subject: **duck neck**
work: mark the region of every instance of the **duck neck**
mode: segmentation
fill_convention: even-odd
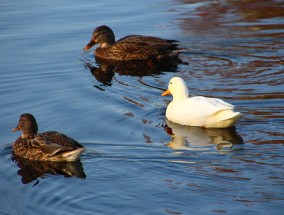
[[[107,48],[112,46],[113,44],[106,42],[100,44],[100,48]]]
[[[113,33],[111,33],[103,35],[99,43],[100,43],[100,47],[102,48],[106,48],[114,45],[115,43],[115,37]]]
[[[24,139],[28,139],[33,138],[36,134],[37,133],[31,130],[24,130],[26,131],[22,131],[22,133],[21,137]]]
[[[177,101],[186,99],[187,97],[188,99],[189,94],[187,89],[186,89],[182,92],[178,93],[175,95],[173,95],[173,101]]]

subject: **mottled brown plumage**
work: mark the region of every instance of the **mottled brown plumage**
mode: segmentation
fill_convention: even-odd
[[[31,160],[50,161],[58,161],[56,162],[65,161],[75,161],[79,159],[81,154],[85,150],[83,146],[73,139],[61,133],[54,131],[48,131],[43,133],[37,134],[38,128],[37,123],[33,115],[27,113],[21,115],[17,127],[13,129],[13,131],[22,130],[22,135],[17,139],[13,145],[13,151],[15,155]]]
[[[170,59],[174,58],[178,58],[178,46],[175,40],[167,40],[156,37],[148,36],[134,35],[130,35],[123,38],[115,42],[115,36],[112,30],[107,26],[103,25],[98,27],[94,30],[92,38],[90,42],[85,46],[84,51],[89,49],[96,44],[100,44],[99,45],[95,52],[96,57],[111,60],[123,60],[127,61],[132,60],[145,60],[143,61],[156,60],[161,61]]]

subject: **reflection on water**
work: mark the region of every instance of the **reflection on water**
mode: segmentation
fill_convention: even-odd
[[[284,126],[284,79],[283,0],[212,1],[204,0],[145,0],[142,5],[134,1],[103,1],[50,0],[46,1],[1,1],[0,14],[1,71],[0,86],[0,125],[2,145],[16,139],[10,131],[18,115],[23,112],[33,112],[41,117],[41,125],[47,129],[63,130],[81,142],[88,143],[88,150],[81,160],[87,175],[86,180],[63,178],[67,173],[58,176],[50,175],[64,172],[66,168],[77,169],[73,167],[59,167],[19,164],[20,168],[11,159],[12,147],[0,148],[0,194],[6,198],[0,198],[0,214],[47,214],[79,214],[138,214],[181,214],[282,214],[284,209],[283,176]],[[95,61],[93,52],[82,52],[82,47],[89,38],[91,27],[106,24],[114,28],[119,37],[133,33],[170,38],[180,41],[180,46],[190,51],[179,55],[188,65],[181,64],[165,69],[146,64],[136,67]],[[160,127],[165,118],[165,98],[160,98],[161,88],[165,87],[172,76],[181,76],[188,84],[190,94],[221,98],[233,104],[244,116],[233,131],[169,126],[168,134]],[[20,181],[22,176],[24,183],[33,182],[24,187]],[[169,142],[172,136],[174,140],[166,148],[164,144]],[[34,188],[30,188],[37,180],[41,182]],[[102,90],[93,89],[92,84],[99,86]],[[183,150],[174,152],[170,147]],[[27,179],[21,175],[28,175]]]
[[[85,68],[88,68],[97,81],[101,82],[104,85],[111,85],[112,78],[114,77],[115,73],[122,76],[133,76],[140,77],[147,76],[156,75],[160,74],[165,71],[170,72],[176,72],[178,68],[179,62],[173,61],[163,62],[163,63],[147,61],[116,61],[106,60],[98,58],[95,58],[96,64],[94,62],[90,62],[90,60],[82,59],[82,61],[85,61]]]
[[[216,145],[216,149],[223,153],[227,153],[233,151],[235,145],[239,145],[244,143],[241,136],[236,132],[235,127],[229,128],[222,128],[224,129],[216,128],[207,128],[184,126],[174,123],[167,120],[165,125],[167,125],[165,129],[167,133],[171,136],[171,141],[166,145],[175,150],[203,150],[208,148],[205,148],[214,144]]]
[[[37,161],[33,161],[19,157],[20,156],[13,155],[13,159],[17,164],[20,169],[17,171],[18,175],[22,177],[21,179],[23,184],[26,184],[43,177],[46,175],[62,175],[65,177],[75,177],[85,179],[86,177],[85,173],[84,172],[82,164],[80,161],[74,162],[51,162]],[[37,181],[35,185],[39,183],[39,181]]]
[[[199,4],[195,4],[197,0],[177,0],[181,5],[184,4],[185,5],[189,4],[196,5],[193,7],[193,11],[187,9],[183,11],[181,20],[183,28],[197,33],[201,31],[205,31],[208,32],[208,35],[220,34],[228,29],[224,27],[220,29],[224,24],[228,24],[231,26],[243,26],[243,28],[238,28],[241,30],[249,29],[259,31],[257,30],[272,29],[283,29],[283,23],[280,18],[279,20],[272,18],[279,18],[284,17],[283,5],[283,1],[258,0],[240,1],[235,1],[227,0],[215,2],[205,1],[199,1]],[[247,36],[240,33],[242,32],[229,32],[235,34],[241,34],[241,36]],[[262,23],[258,21],[263,19],[267,19]],[[281,34],[275,32],[274,37]],[[271,20],[269,23],[269,19]]]
[[[249,1],[227,1],[229,5],[230,6],[234,8],[243,18],[243,21],[254,21],[260,19],[266,19],[280,17],[284,17],[283,2],[282,0],[276,1],[278,0],[271,2],[272,1],[262,0],[251,0]]]
[[[98,67],[93,65],[90,63],[85,63],[85,68],[89,69],[91,73],[96,79],[98,81],[104,85],[107,86],[111,86],[111,83],[114,76],[114,66],[109,65],[107,64],[103,64]]]

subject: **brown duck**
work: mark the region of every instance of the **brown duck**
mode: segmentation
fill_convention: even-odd
[[[21,115],[17,127],[12,130],[14,132],[18,130],[22,131],[22,135],[17,139],[13,145],[13,151],[15,155],[31,160],[45,161],[68,162],[75,161],[79,159],[81,155],[85,148],[73,139],[65,135],[55,131],[49,131],[42,133],[38,133],[38,126],[36,120],[32,114],[26,113]]]
[[[172,59],[178,57],[179,50],[175,40],[168,40],[150,36],[132,35],[127,36],[115,42],[115,36],[111,28],[107,26],[103,25],[96,28],[93,33],[92,38],[88,44],[84,48],[85,51],[89,49],[96,44],[99,44],[99,46],[95,51],[96,57],[105,59],[110,60],[115,60],[119,61],[123,60],[127,61],[144,60],[142,61],[156,60],[160,61]]]

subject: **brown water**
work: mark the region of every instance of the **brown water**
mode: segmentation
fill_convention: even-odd
[[[26,1],[1,1],[0,6],[0,74],[0,137],[1,141],[0,160],[0,214],[194,214],[282,214],[284,209],[284,173],[283,169],[284,139],[284,60],[284,1],[269,1],[144,1],[140,5],[133,1],[51,1],[46,2]],[[89,41],[93,28],[103,24],[111,26],[118,39],[129,34],[151,35],[180,41],[179,45],[188,50],[180,56],[189,65],[180,65],[176,68],[160,68],[150,69],[140,64],[137,69],[127,65],[112,66],[96,63],[92,52],[83,52],[84,45]],[[191,95],[201,95],[220,98],[236,106],[236,110],[242,112],[244,116],[233,129],[203,129],[179,126],[165,121],[165,109],[171,98],[160,97],[162,90],[166,88],[171,76],[181,76],[186,82]],[[37,119],[40,131],[55,130],[63,132],[85,145],[86,150],[79,163],[64,165],[33,163],[11,159],[11,144],[20,135],[10,132],[18,120],[19,115],[25,112],[33,113]]]

